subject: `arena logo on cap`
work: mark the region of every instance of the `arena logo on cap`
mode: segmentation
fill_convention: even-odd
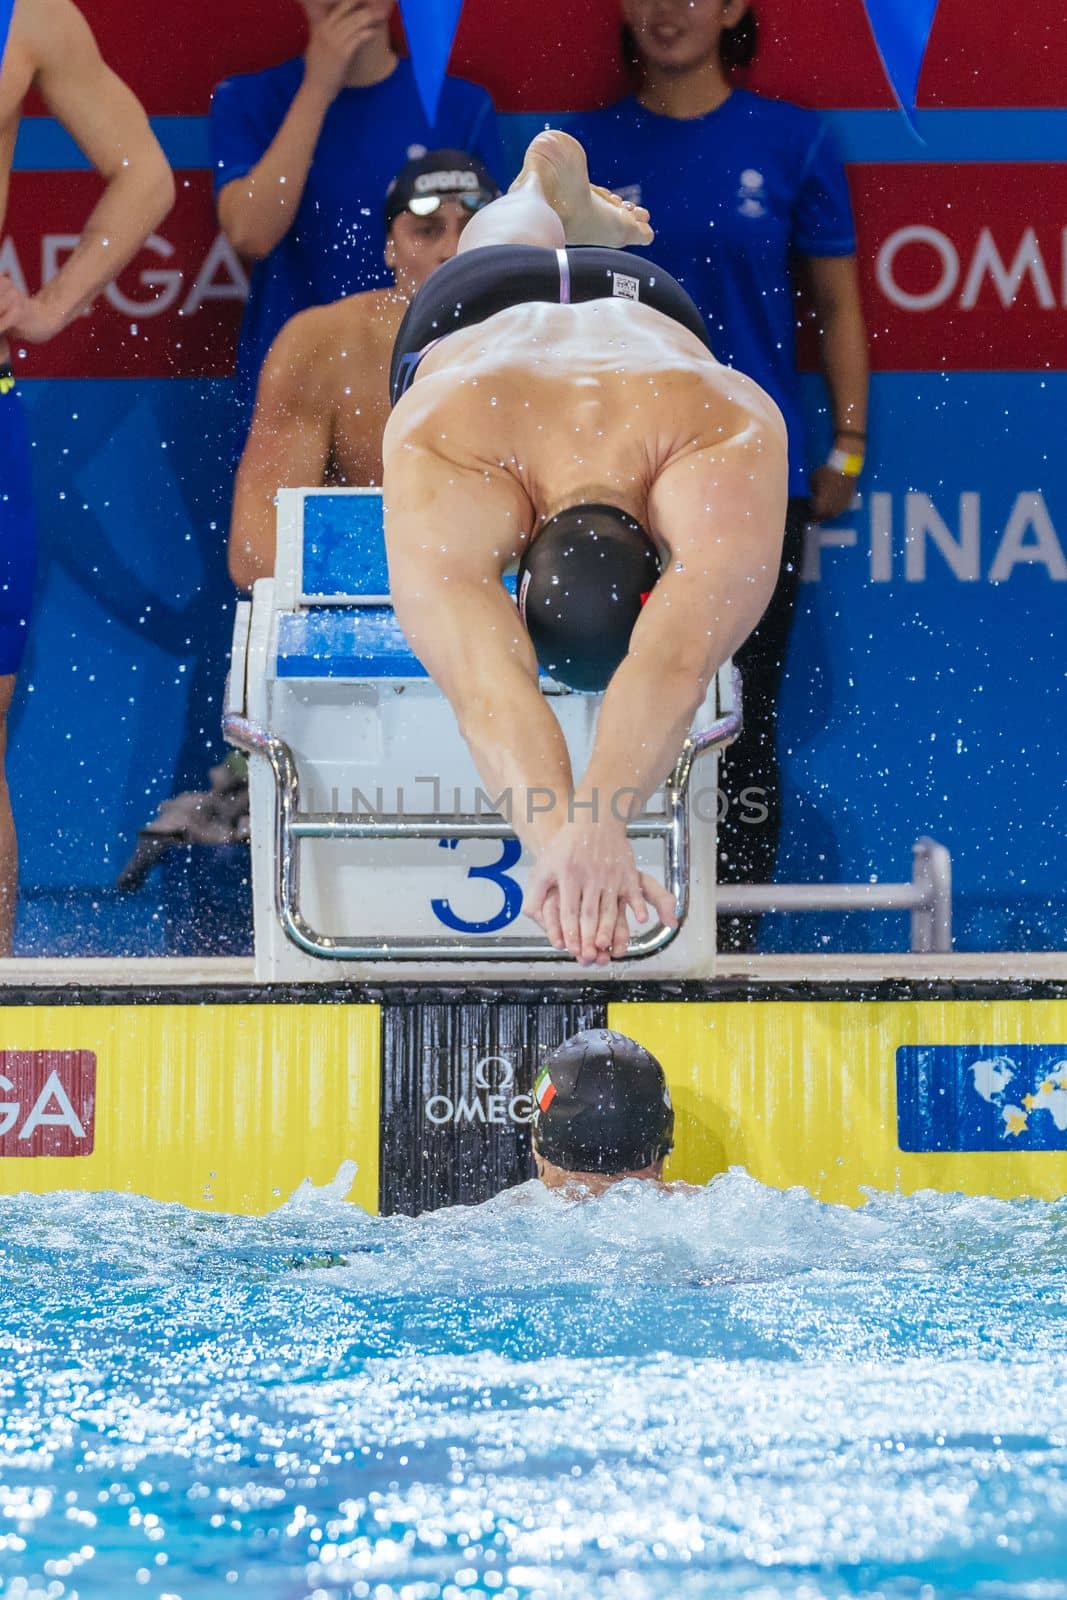
[[[514,1093],[515,1068],[506,1056],[488,1055],[479,1059],[473,1068],[473,1095],[454,1098],[445,1094],[434,1095],[426,1102],[426,1117],[435,1126],[469,1124],[498,1125],[525,1125],[532,1119],[533,1099],[529,1093]]]
[[[480,182],[476,173],[467,169],[457,169],[421,174],[415,179],[414,186],[416,193],[434,193],[444,190],[479,190]]]

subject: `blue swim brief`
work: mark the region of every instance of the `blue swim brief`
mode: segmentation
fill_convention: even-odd
[[[36,565],[37,539],[31,487],[29,438],[24,412],[16,389],[10,366],[0,366],[0,677],[17,673],[25,651]]]

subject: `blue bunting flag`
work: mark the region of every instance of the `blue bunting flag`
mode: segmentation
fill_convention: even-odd
[[[15,0],[0,0],[0,68],[2,68],[14,7]]]
[[[400,0],[400,7],[419,95],[428,120],[433,125],[436,121],[440,96],[464,0]]]
[[[917,87],[924,57],[931,33],[938,0],[864,0],[876,44],[892,88],[913,129],[917,134],[916,105]]]

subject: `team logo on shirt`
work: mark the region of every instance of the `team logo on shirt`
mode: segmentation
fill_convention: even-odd
[[[756,219],[767,215],[767,198],[764,178],[762,173],[755,169],[744,169],[740,175],[738,194],[738,210],[741,215]]]

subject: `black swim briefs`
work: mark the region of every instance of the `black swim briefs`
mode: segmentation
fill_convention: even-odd
[[[671,275],[648,260],[625,251],[598,246],[582,246],[556,250],[523,244],[485,246],[461,253],[436,269],[410,304],[396,339],[390,370],[390,397],[394,405],[410,386],[422,357],[447,334],[481,323],[498,312],[529,302],[568,304],[611,298],[629,299],[651,307],[685,327],[710,348],[703,320],[692,299]]]

